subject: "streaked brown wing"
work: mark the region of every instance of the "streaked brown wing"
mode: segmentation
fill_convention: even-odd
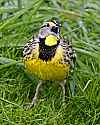
[[[63,56],[64,60],[63,60],[65,64],[69,64],[73,67],[74,67],[74,63],[76,59],[76,56],[75,51],[72,46],[72,44],[68,41],[64,41],[66,40],[62,39],[61,38],[60,43],[63,49]]]
[[[39,50],[39,43],[38,39],[34,39],[36,40],[31,39],[28,43],[24,46],[23,53],[24,60],[32,58],[38,58]]]

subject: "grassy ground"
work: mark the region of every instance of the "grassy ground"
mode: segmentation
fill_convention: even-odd
[[[23,3],[19,0],[18,8],[16,5],[16,1],[14,8],[6,8],[3,3],[0,9],[0,69],[0,125],[62,125],[100,125],[100,38],[99,40],[100,31],[99,27],[100,23],[99,17],[100,9],[99,10],[100,4],[99,0],[84,0],[76,1],[68,0],[70,1],[62,0],[35,0],[27,1]],[[61,22],[62,26],[62,34],[65,38],[72,39],[73,45],[75,49],[77,54],[77,58],[76,67],[74,73],[70,75],[69,84],[77,84],[77,90],[74,96],[70,96],[68,101],[67,101],[66,105],[62,105],[62,97],[61,88],[55,83],[48,82],[43,88],[39,101],[36,107],[31,108],[33,109],[26,110],[21,107],[26,103],[30,102],[34,94],[37,82],[37,79],[33,78],[35,80],[31,81],[27,73],[23,70],[22,61],[22,46],[31,38],[33,34],[37,34],[40,27],[43,21],[53,17],[57,17]],[[0,5],[3,1],[7,2],[7,0],[0,0]]]

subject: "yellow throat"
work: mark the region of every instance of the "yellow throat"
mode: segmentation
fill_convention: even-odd
[[[50,35],[46,37],[45,41],[45,45],[50,46],[57,45],[57,41],[58,41],[57,37],[53,35]]]

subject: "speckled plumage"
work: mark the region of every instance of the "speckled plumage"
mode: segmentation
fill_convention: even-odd
[[[65,97],[65,80],[68,76],[70,68],[73,67],[75,58],[75,52],[72,47],[71,43],[64,40],[60,35],[59,31],[59,29],[57,33],[57,28],[60,28],[56,26],[57,25],[50,22],[48,25],[48,23],[41,28],[38,35],[39,36],[34,39],[31,39],[25,46],[23,51],[24,63],[27,70],[32,74],[36,76],[41,80],[52,80],[61,81],[60,84],[63,90],[63,94]],[[53,46],[50,46],[46,45],[46,41],[45,43],[46,38],[50,35],[53,36],[57,38],[57,44],[53,44],[55,45],[49,44]],[[36,102],[39,89],[42,84],[42,82],[40,81],[37,87],[35,95],[33,99],[30,107],[32,107]],[[53,40],[53,37],[52,38]]]
[[[73,65],[73,59],[75,58],[74,54],[74,50],[72,48],[71,44],[70,44],[66,42],[62,39],[61,38],[59,44],[52,47],[45,46],[43,43],[41,46],[40,42],[39,42],[35,40],[31,40],[31,42],[27,44],[24,48],[24,49],[23,53],[24,52],[23,56],[24,54],[25,65],[28,71],[32,73],[33,74],[37,75],[40,79],[47,80],[62,80],[67,77],[69,70],[70,66]],[[55,71],[56,69],[56,73]],[[60,75],[57,75],[58,74]],[[41,76],[43,77],[40,77]],[[51,76],[53,77],[50,77]]]

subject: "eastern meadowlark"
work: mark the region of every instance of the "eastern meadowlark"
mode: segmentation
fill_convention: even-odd
[[[35,75],[40,79],[37,86],[35,95],[30,106],[31,107],[36,104],[39,92],[39,90],[44,80],[54,80],[59,81],[60,86],[61,85],[63,92],[63,101],[65,98],[65,89],[66,79],[68,76],[70,70],[73,65],[73,61],[75,58],[75,53],[72,47],[71,43],[68,42],[63,39],[60,34],[60,25],[57,21],[53,20],[49,20],[51,21],[46,22],[42,25],[36,38],[32,38],[25,46],[23,51],[24,61],[25,66],[28,71],[29,72],[34,75]]]

